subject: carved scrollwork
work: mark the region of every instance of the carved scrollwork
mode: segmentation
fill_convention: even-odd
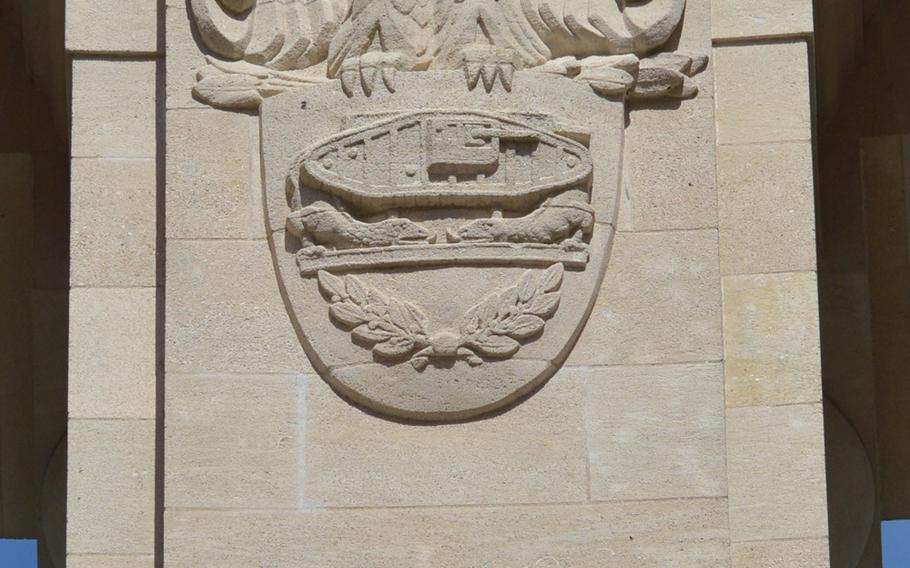
[[[482,365],[484,358],[503,359],[511,357],[521,348],[522,343],[540,334],[559,306],[563,276],[563,264],[555,264],[542,272],[526,271],[515,285],[491,294],[464,313],[457,329],[447,329],[431,332],[428,319],[420,308],[411,303],[387,296],[378,290],[364,285],[357,277],[350,275],[339,277],[322,270],[317,275],[319,287],[330,303],[329,312],[334,321],[349,329],[354,338],[369,345],[377,358],[392,361],[409,358],[412,366],[420,372],[433,360],[465,360],[471,366]]]

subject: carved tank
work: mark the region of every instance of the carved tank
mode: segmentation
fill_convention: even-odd
[[[586,186],[591,176],[592,164],[588,149],[577,141],[554,132],[531,120],[524,120],[511,116],[474,112],[430,111],[401,115],[340,133],[319,144],[303,154],[299,174],[304,185],[327,192],[365,209],[373,211],[409,207],[497,207],[509,209],[523,208],[558,190]]]

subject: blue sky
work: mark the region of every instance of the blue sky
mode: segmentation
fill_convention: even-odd
[[[30,540],[8,540],[0,539],[0,567],[5,568],[37,568],[37,550],[36,541]]]
[[[884,568],[906,568],[910,567],[910,520],[882,522],[883,562]]]

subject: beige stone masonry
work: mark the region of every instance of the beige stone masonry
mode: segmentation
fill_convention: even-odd
[[[98,554],[150,554],[154,549],[155,459],[154,433],[156,423],[152,420],[69,420],[68,436],[67,549],[69,554],[87,553]]]
[[[70,279],[72,287],[109,286],[156,286],[156,165],[153,159],[103,159],[81,158],[72,160],[71,251]]]
[[[156,129],[155,108],[157,63],[153,61],[133,60],[118,61],[109,59],[75,59],[73,63],[72,128],[71,152],[74,158],[83,157],[154,158],[156,153]]]
[[[627,191],[631,196],[630,202],[623,203],[620,214],[631,216],[631,223],[626,227],[620,226],[620,230],[650,231],[712,228],[717,226],[717,190],[715,182],[715,144],[714,103],[712,99],[700,98],[682,103],[654,102],[633,107],[626,132],[628,150],[627,169],[624,173]]]
[[[588,454],[590,461],[591,498],[596,501],[721,496],[726,495],[726,475],[724,459],[724,419],[722,366],[715,364],[596,368],[573,368],[562,372],[576,380],[584,380]]]
[[[165,507],[182,507],[261,509],[293,509],[297,507],[298,428],[297,424],[296,377],[292,375],[170,375],[165,413],[168,418],[165,445],[167,461]]]
[[[811,117],[808,51],[804,40],[790,40],[748,44],[734,44],[718,46],[712,51],[716,78],[716,98],[717,145],[769,142],[811,141]]]
[[[731,541],[736,542],[799,538],[824,538],[827,534],[827,518],[822,409],[820,403],[788,406],[730,408],[727,413],[728,468]]]
[[[702,499],[525,507],[489,507],[365,509],[302,512],[177,510],[167,512],[165,521],[168,568],[195,568],[209,565],[224,568],[247,568],[258,563],[273,566],[387,568],[430,566],[437,568],[464,568],[468,566],[556,568],[599,568],[608,564],[641,568],[663,568],[672,558],[672,565],[690,568],[716,568],[730,565],[727,537],[726,501],[722,499]]]
[[[66,49],[71,52],[90,53],[153,54],[158,51],[157,19],[158,15],[158,0],[66,0]]]
[[[258,118],[239,113],[208,109],[172,111],[168,115],[166,172],[167,178],[167,238],[175,239],[265,239],[265,222],[263,218],[259,161]]]
[[[584,415],[585,374],[567,368],[549,380],[534,396],[509,411],[482,420],[450,425],[424,426],[382,420],[345,402],[318,377],[308,377],[299,385],[301,431],[301,507],[416,506],[445,505],[526,504],[557,502],[584,502],[587,496],[587,462]]]
[[[816,266],[813,167],[812,145],[810,141],[797,142],[718,146],[717,153],[718,190],[721,251],[721,271],[725,274],[733,274],[796,271],[814,271]]]
[[[586,327],[568,360],[568,365],[624,365],[716,361],[722,359],[722,343],[720,325],[721,313],[716,229],[694,231],[666,231],[617,234],[604,282]]]
[[[288,318],[271,263],[267,241],[234,241],[222,240],[192,241],[171,239],[168,246],[166,325],[166,368],[168,373],[295,373],[312,370]]]
[[[817,280],[814,272],[733,276],[724,278],[724,303],[726,390],[726,402],[729,407],[794,404],[821,401],[819,328],[818,322]]]
[[[71,290],[70,297],[69,402],[68,410],[70,418],[140,418],[153,419],[156,413],[155,288],[84,288]]]
[[[815,539],[813,540],[780,540],[760,542],[738,543],[733,545],[732,552],[732,568],[816,568],[829,566],[829,543],[827,539]]]
[[[117,556],[97,555],[70,555],[67,560],[67,568],[154,568],[155,562],[153,555]]]
[[[805,0],[785,0],[781,1],[765,0],[713,0],[712,5],[712,35],[715,40],[724,40],[728,39],[745,40],[753,38],[794,36],[812,34],[814,27],[812,2]]]

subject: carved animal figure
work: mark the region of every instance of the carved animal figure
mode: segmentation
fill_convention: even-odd
[[[553,244],[560,243],[569,248],[580,249],[584,247],[583,238],[592,234],[594,223],[594,209],[583,201],[561,199],[557,198],[548,199],[540,208],[525,216],[514,218],[506,218],[498,217],[475,220],[459,228],[455,233],[447,232],[447,236],[450,241],[476,241]]]
[[[246,86],[258,89],[260,96],[267,96],[303,79],[295,75],[276,75],[274,71],[302,70],[326,60],[328,78],[339,77],[346,92],[351,96],[357,83],[368,96],[379,76],[389,90],[394,90],[395,71],[406,70],[465,68],[469,87],[473,89],[480,77],[488,91],[499,77],[503,87],[510,91],[513,70],[536,67],[561,56],[622,55],[646,56],[667,42],[680,23],[687,0],[217,0],[189,0],[202,40],[212,52],[227,60],[265,68],[264,76],[271,79]],[[258,75],[254,68],[214,63],[219,72]],[[210,79],[206,87],[240,89],[236,79],[216,81]]]
[[[322,256],[328,247],[338,250],[347,249],[381,247],[403,244],[435,243],[435,236],[422,226],[404,218],[392,218],[373,223],[366,223],[356,220],[349,214],[335,209],[326,203],[318,202],[291,213],[286,220],[289,232],[300,239],[303,245],[302,253],[306,256],[315,257]]]

